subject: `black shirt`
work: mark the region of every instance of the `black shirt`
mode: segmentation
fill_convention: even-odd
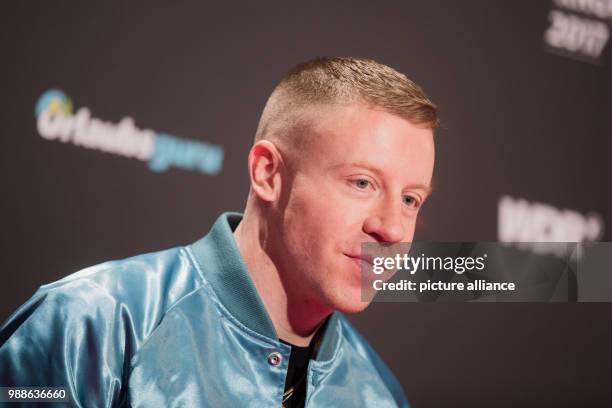
[[[305,403],[307,379],[306,380],[308,364],[313,354],[316,341],[311,341],[310,345],[306,347],[300,347],[281,340],[284,343],[291,346],[291,352],[288,367],[285,385],[285,392],[283,398],[283,407],[288,408],[299,408],[304,407]]]

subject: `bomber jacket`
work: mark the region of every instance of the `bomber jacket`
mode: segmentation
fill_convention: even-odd
[[[64,387],[73,405],[87,407],[131,406],[136,407],[281,407],[291,347],[280,341],[243,261],[232,234],[242,217],[236,213],[223,213],[205,237],[193,244],[89,267],[51,284],[43,286],[0,327],[0,386]],[[400,385],[382,360],[341,313],[335,311],[328,318],[318,352],[307,368],[306,407],[407,407],[408,403]]]

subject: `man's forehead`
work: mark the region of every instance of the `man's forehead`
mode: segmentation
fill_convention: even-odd
[[[383,170],[396,169],[391,173],[400,174],[406,171],[414,171],[414,167],[422,167],[427,174],[428,161],[433,162],[433,139],[431,130],[415,127],[404,119],[392,114],[353,104],[354,105],[313,106],[301,111],[299,116],[293,116],[292,127],[291,150],[303,159],[307,159],[312,165],[330,168],[335,166],[360,164],[364,166]]]
[[[328,117],[318,122],[314,121],[313,126],[309,128],[307,138],[319,157],[327,157],[339,163],[346,161],[362,161],[381,166],[391,160],[417,162],[429,157],[433,158],[433,133],[431,129],[426,129],[413,126],[409,122],[390,114],[384,113],[385,118],[349,118],[338,116],[332,118]]]
[[[430,127],[417,125],[405,118],[380,108],[358,103],[351,104],[324,106],[316,106],[303,112],[300,116],[303,120],[309,122],[309,128],[315,134],[325,137],[326,141],[333,142],[332,136],[349,136],[354,145],[360,142],[367,143],[375,143],[383,141],[380,137],[386,133],[395,133],[402,136],[422,136],[421,139],[426,138],[433,135],[433,131]],[[402,143],[410,143],[418,141],[402,139]]]

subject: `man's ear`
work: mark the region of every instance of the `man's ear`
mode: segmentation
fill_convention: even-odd
[[[251,186],[256,195],[263,201],[271,202],[277,200],[280,195],[281,181],[281,177],[280,172],[283,165],[283,161],[279,151],[271,141],[263,140],[254,144],[250,151],[248,162]]]

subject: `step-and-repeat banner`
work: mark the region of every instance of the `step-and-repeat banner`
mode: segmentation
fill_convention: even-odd
[[[0,114],[2,284],[0,288],[0,320],[4,320],[41,285],[93,264],[193,242],[205,234],[220,212],[243,210],[248,191],[247,156],[261,111],[273,87],[290,67],[317,55],[367,56],[398,69],[420,84],[441,110],[441,126],[436,133],[436,164],[433,195],[421,212],[415,239],[424,242],[487,242],[502,249],[469,246],[469,253],[513,251],[536,255],[544,242],[599,244],[612,240],[612,159],[612,53],[609,39],[612,22],[612,0],[566,0],[523,2],[477,2],[330,2],[294,4],[284,2],[242,3],[62,3],[11,4],[2,11],[0,82],[4,100]],[[558,275],[542,275],[551,288],[520,292],[529,302],[443,302],[427,281],[478,285],[478,275],[463,275],[441,280],[428,275],[413,281],[416,292],[406,295],[410,274],[404,276],[403,296],[391,289],[388,297],[411,296],[411,302],[376,302],[367,312],[351,318],[393,369],[415,406],[481,405],[486,406],[565,404],[585,407],[612,397],[608,385],[611,353],[610,303],[570,303],[580,297],[575,274],[567,273],[568,261],[559,265]],[[454,299],[483,300],[484,287],[472,286],[469,294],[456,292]],[[591,300],[597,300],[597,282],[590,282]],[[532,303],[536,301],[562,300],[557,304]],[[531,274],[522,281],[537,286]]]

